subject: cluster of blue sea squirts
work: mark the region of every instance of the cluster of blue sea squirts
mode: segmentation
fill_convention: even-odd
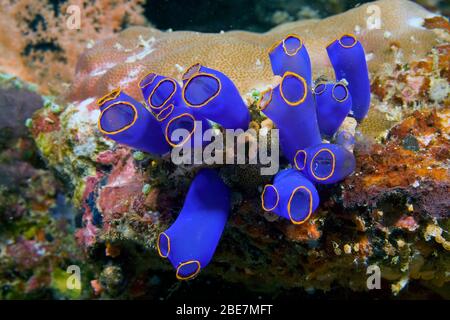
[[[290,35],[273,45],[268,52],[274,74],[281,77],[280,83],[275,87],[262,92],[257,105],[279,130],[281,152],[292,166],[277,173],[272,183],[265,186],[261,196],[262,208],[297,224],[306,222],[320,204],[316,184],[331,184],[341,181],[355,170],[355,157],[345,146],[353,136],[339,136],[338,130],[346,117],[352,117],[361,122],[367,114],[370,104],[370,84],[364,50],[361,44],[353,35],[347,33],[327,46],[327,51],[335,76],[335,81],[317,81],[313,84],[310,58],[302,39],[296,35]],[[182,86],[174,79],[153,73],[147,74],[139,83],[145,105],[125,94],[119,87],[97,101],[101,111],[98,123],[99,130],[107,137],[135,149],[159,155],[167,154],[172,148],[194,143],[191,138],[196,131],[210,129],[212,121],[226,129],[248,129],[251,118],[248,109],[235,85],[224,73],[195,63],[182,76]],[[168,259],[176,270],[176,277],[181,280],[192,279],[211,261],[225,226],[230,210],[230,191],[214,169],[204,168],[198,172],[189,189],[182,209],[174,223],[158,236],[157,247],[160,256]],[[184,137],[173,138],[172,132],[179,128],[186,129],[190,134]],[[333,143],[322,143],[322,137],[337,142]],[[201,127],[195,124],[201,120]]]

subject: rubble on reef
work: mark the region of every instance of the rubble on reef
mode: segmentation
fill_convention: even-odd
[[[376,57],[368,61],[373,91],[369,116],[357,129],[357,139],[354,151],[357,167],[355,173],[338,185],[322,186],[319,190],[322,203],[315,215],[304,225],[293,225],[261,210],[260,193],[270,177],[260,176],[258,166],[244,165],[218,167],[219,173],[232,190],[232,212],[213,261],[193,282],[217,279],[225,283],[242,284],[249,290],[266,293],[302,288],[308,292],[333,291],[336,287],[367,293],[367,267],[374,264],[381,269],[383,297],[408,297],[407,285],[420,286],[424,296],[430,293],[450,298],[450,263],[449,136],[449,77],[450,73],[448,20],[434,17],[423,27],[413,27],[404,21],[393,22],[390,36],[371,33],[360,24],[362,42],[374,51]],[[189,185],[200,166],[175,166],[167,156],[162,158],[123,147],[103,137],[97,129],[98,109],[94,101],[106,93],[112,84],[122,83],[124,89],[135,87],[140,75],[155,66],[155,71],[177,77],[180,72],[173,61],[198,62],[222,69],[237,83],[250,108],[254,128],[267,128],[273,125],[255,109],[261,83],[270,83],[267,58],[262,58],[272,39],[290,32],[301,33],[305,22],[283,25],[270,33],[258,36],[247,33],[229,33],[213,35],[164,33],[154,29],[132,28],[112,38],[104,40],[85,52],[79,62],[70,96],[46,97],[44,104],[27,123],[39,151],[51,172],[42,170],[33,174],[36,184],[27,185],[32,197],[24,200],[24,208],[18,208],[8,215],[22,222],[12,244],[2,239],[2,253],[7,251],[6,258],[0,261],[0,279],[21,279],[21,284],[57,287],[67,264],[78,264],[87,270],[80,296],[124,298],[170,296],[179,286],[175,277],[169,278],[169,266],[159,259],[156,248],[156,238],[175,218],[180,209]],[[312,49],[333,38],[337,32],[354,32],[366,7],[362,6],[343,14],[318,23],[330,26],[339,21],[344,30],[318,29],[318,36],[308,33]],[[56,202],[59,183],[74,206],[75,226],[57,229],[58,219],[45,214]],[[183,46],[184,38],[196,39],[202,44],[217,45],[217,52],[203,58],[191,47],[175,50],[169,49]],[[380,6],[395,11],[406,5],[405,16],[426,15],[426,11],[406,1],[380,1]],[[52,278],[36,270],[30,278],[31,267],[55,266]],[[244,53],[237,65],[226,49],[235,50],[237,46]],[[56,243],[47,239],[47,234],[64,243],[64,254],[56,254]],[[411,37],[418,34],[420,46],[411,44]],[[19,275],[7,273],[13,262]],[[25,294],[27,289],[16,287],[10,291]],[[325,65],[318,54],[312,64]],[[0,211],[3,218],[12,209]],[[223,43],[220,37],[229,37]]]

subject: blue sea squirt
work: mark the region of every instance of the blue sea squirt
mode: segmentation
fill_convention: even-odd
[[[175,222],[166,231],[162,232],[159,236],[157,245],[160,256],[169,259],[176,271],[177,278],[181,280],[186,280],[195,276],[204,267],[209,263],[212,258],[219,241],[227,220],[230,208],[230,193],[228,188],[223,182],[215,170],[206,168],[200,170],[192,182],[184,203],[184,205]]]
[[[278,75],[280,70],[284,73],[280,84],[274,88],[269,88],[263,93],[259,103],[260,110],[271,119],[280,131],[280,143],[283,154],[301,175],[296,176],[290,171],[281,171],[275,176],[273,184],[266,185],[261,196],[263,210],[272,212],[297,224],[302,224],[307,220],[318,206],[319,198],[315,185],[320,184],[331,184],[341,181],[355,170],[354,154],[345,148],[353,137],[344,137],[340,132],[335,139],[333,138],[347,116],[351,116],[360,121],[366,116],[370,103],[370,89],[367,66],[362,45],[353,35],[344,35],[330,44],[327,49],[331,63],[335,72],[336,82],[318,81],[313,89],[300,73],[309,78],[311,66],[305,66],[309,61],[307,50],[300,38],[290,35],[269,50],[273,72]],[[296,63],[287,63],[281,68],[278,64],[290,51],[285,47],[292,38],[298,39],[298,48],[304,51],[301,56],[293,55],[288,59],[295,59]],[[322,136],[338,143],[322,143]],[[288,83],[285,79],[291,79]]]

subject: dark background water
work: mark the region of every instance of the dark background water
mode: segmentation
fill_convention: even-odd
[[[297,0],[273,0],[269,1],[253,0],[225,0],[203,1],[165,0],[151,0],[147,2],[145,14],[148,18],[157,28],[164,29],[171,28],[175,30],[192,30],[204,32],[215,32],[239,29],[260,32],[266,31],[283,21],[297,20],[299,12],[303,9],[308,19],[308,12],[315,17],[324,17],[338,12],[342,12],[360,3],[369,1],[348,0],[340,1],[319,0],[315,1]],[[273,16],[278,11],[278,18]]]
[[[372,2],[365,0],[239,0],[214,0],[210,1],[200,0],[148,0],[145,6],[145,15],[150,22],[160,29],[189,30],[204,32],[215,32],[240,29],[257,32],[264,32],[283,22],[312,18],[323,18],[335,14],[343,12],[363,3]],[[417,2],[433,11],[438,10],[447,15],[449,11],[450,1],[446,0],[418,0]]]

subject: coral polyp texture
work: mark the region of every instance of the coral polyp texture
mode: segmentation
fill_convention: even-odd
[[[177,281],[174,270],[187,261],[198,261],[202,269],[194,281],[218,279],[225,283],[242,284],[254,291],[272,293],[302,288],[309,292],[334,290],[339,287],[372,295],[415,297],[449,297],[449,176],[448,172],[449,146],[449,22],[444,18],[406,0],[374,1],[383,14],[380,29],[367,25],[369,3],[323,20],[306,20],[284,24],[262,34],[239,31],[210,34],[183,31],[165,32],[151,28],[133,27],[99,41],[80,55],[68,94],[59,91],[57,100],[38,111],[28,125],[42,156],[62,181],[79,214],[75,238],[96,269],[91,278],[92,294],[102,297],[158,296],[159,285],[168,286]],[[224,165],[211,168],[229,189],[229,213],[219,243],[214,244],[222,229],[221,220],[204,220],[216,228],[208,247],[196,246],[188,250],[174,238],[192,237],[201,227],[193,223],[190,232],[176,231],[193,212],[189,205],[202,206],[194,218],[214,207],[217,218],[225,216],[224,194],[210,194],[220,199],[213,203],[193,193],[202,166],[173,165],[167,154],[180,140],[166,141],[165,130],[180,113],[188,113],[208,127],[253,128],[271,139],[270,128],[280,129],[281,150],[285,158],[276,177],[260,176],[259,165]],[[127,146],[100,132],[97,123],[102,111],[120,99],[147,113],[156,140],[143,140],[138,143],[167,145],[160,155],[146,151],[129,140]],[[346,34],[353,34],[364,49],[365,58],[359,53],[327,52],[327,45]],[[367,268],[373,264],[381,268],[381,290],[367,290]],[[193,276],[199,266],[194,262],[181,269],[181,276]],[[295,57],[304,57],[309,54],[311,71],[295,62]],[[343,75],[351,58],[357,75]],[[170,250],[164,247],[163,232],[172,240]],[[364,74],[363,62],[367,63],[368,79],[354,80]],[[221,111],[220,107],[237,109],[230,115]],[[344,46],[351,46],[353,37],[342,39]],[[97,101],[110,92],[105,98],[104,107],[99,108]],[[129,120],[135,109],[125,107]],[[217,79],[226,84],[218,92]],[[294,126],[295,121],[306,121],[300,126]],[[408,288],[419,288],[414,295]],[[214,76],[196,76],[203,72]]]

